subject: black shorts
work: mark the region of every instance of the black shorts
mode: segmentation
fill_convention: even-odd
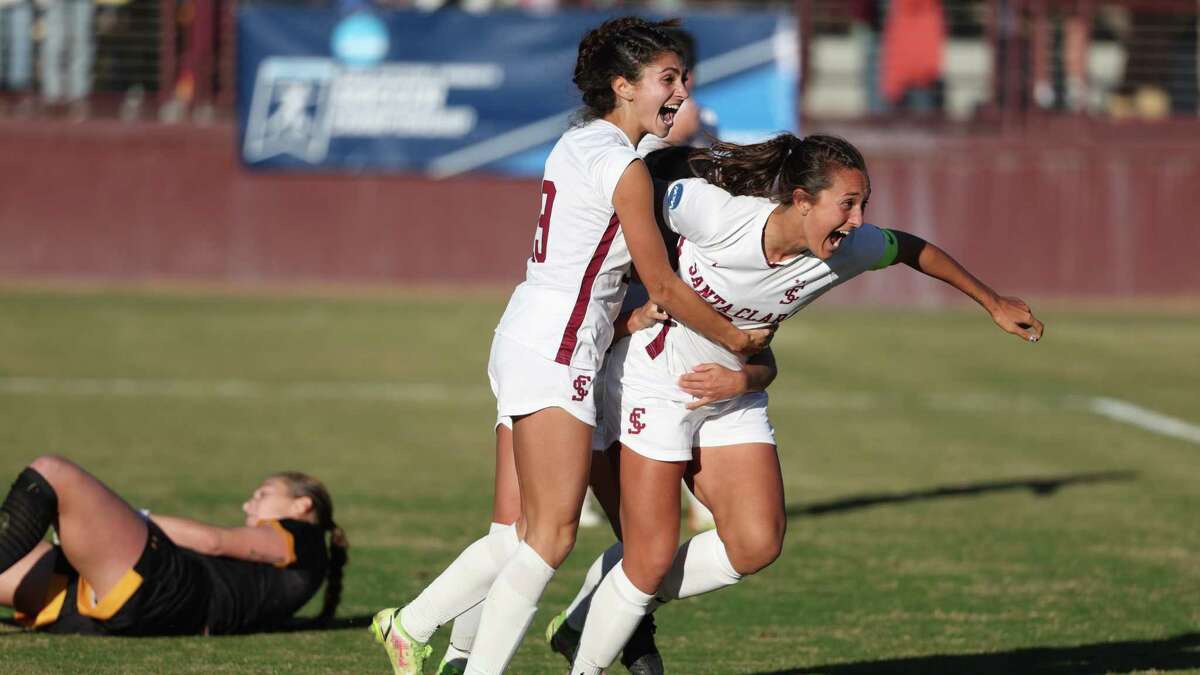
[[[48,604],[36,617],[30,617],[29,623],[43,632],[100,635],[169,635],[200,634],[205,630],[211,586],[208,575],[196,557],[176,546],[156,524],[147,521],[148,537],[142,555],[111,592],[97,601],[88,582],[71,567],[60,549],[55,549],[58,556]]]

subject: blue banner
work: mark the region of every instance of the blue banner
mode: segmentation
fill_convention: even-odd
[[[413,171],[441,178],[472,171],[540,176],[546,155],[581,103],[571,79],[580,37],[614,13],[571,11],[542,14],[507,11],[478,15],[449,9],[431,13],[411,11],[352,11],[246,4],[238,8],[238,105],[240,153],[243,163],[253,168],[363,172]],[[682,26],[696,37],[698,62],[693,97],[717,116],[721,137],[744,142],[796,127],[797,42],[794,18],[779,13],[739,13],[686,15]]]

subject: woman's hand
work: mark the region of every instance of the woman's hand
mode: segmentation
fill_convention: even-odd
[[[751,357],[769,347],[779,324],[776,323],[767,328],[751,329],[743,329],[739,331],[742,338],[741,344],[730,350],[744,357]]]
[[[731,370],[714,363],[700,364],[690,372],[681,376],[678,382],[681,389],[698,399],[687,404],[687,409],[692,410],[714,402],[733,398],[747,392],[749,388],[749,380],[745,370]]]
[[[643,329],[651,327],[658,323],[669,319],[668,314],[658,305],[652,301],[648,302],[631,312],[627,321],[629,332],[631,334]]]
[[[991,311],[991,315],[996,324],[1003,330],[1031,342],[1037,342],[1041,339],[1044,329],[1043,323],[1035,317],[1027,304],[1019,298],[999,296]]]

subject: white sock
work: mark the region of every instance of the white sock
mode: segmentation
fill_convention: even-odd
[[[499,574],[487,594],[483,607],[478,637],[474,645],[465,672],[474,675],[498,675],[506,670],[529,626],[536,612],[538,601],[556,570],[545,562],[534,549],[522,541],[515,553]]]
[[[466,659],[470,652],[476,636],[482,612],[482,601],[454,619],[449,646],[443,660]],[[493,522],[489,528],[489,535],[512,526]]]
[[[567,609],[567,616],[566,623],[577,632],[582,631],[593,594],[605,575],[620,561],[623,555],[623,546],[622,542],[617,542],[598,557],[589,568],[579,592]]]
[[[716,530],[710,530],[697,535],[681,546],[671,567],[658,590],[655,607],[667,601],[695,596],[735,584],[741,579],[741,575],[733,568],[724,545],[721,541]]]
[[[420,642],[427,642],[439,626],[449,621],[478,604],[485,598],[489,588],[502,568],[517,549],[519,543],[514,525],[499,528],[468,546],[448,568],[423,590],[419,596],[401,610],[400,621],[403,628],[411,637]]]
[[[706,530],[714,527],[715,523],[715,518],[711,511],[695,496],[691,490],[685,488],[683,491],[687,499],[688,514],[687,518],[689,526],[695,531]]]
[[[606,576],[594,594],[576,657],[571,670],[571,675],[597,675],[612,664],[646,613],[654,595],[641,592],[626,576],[622,564],[618,563]]]
[[[448,647],[441,661],[448,663],[452,663],[456,661],[460,662],[459,666],[469,658],[469,651],[464,651],[457,649],[452,642]]]

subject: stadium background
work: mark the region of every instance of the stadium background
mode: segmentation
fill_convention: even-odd
[[[1196,225],[1200,225],[1200,99],[1196,95],[1199,3],[1188,0],[945,0],[561,5],[435,2],[376,6],[377,15],[541,21],[548,13],[649,11],[671,15],[753,12],[785,16],[795,31],[794,128],[844,134],[868,156],[874,192],[868,219],[934,239],[998,289],[1028,298],[1048,325],[1048,339],[1034,348],[1003,337],[944,288],[902,271],[865,275],[777,339],[782,373],[771,394],[785,466],[792,532],[781,562],[743,587],[673,610],[659,638],[674,672],[907,672],[1048,673],[1199,669],[1200,541],[1194,523],[1200,348]],[[258,476],[292,463],[329,481],[355,547],[338,631],[213,640],[150,641],[61,643],[0,629],[0,655],[26,672],[73,672],[81,653],[98,672],[363,672],[383,664],[357,629],[374,608],[406,597],[481,529],[490,499],[490,400],[483,372],[488,336],[509,289],[521,276],[536,215],[537,178],[487,171],[440,179],[406,171],[250,169],[244,164],[238,110],[237,3],[214,0],[133,0],[97,4],[90,32],[95,53],[83,99],[46,101],[42,72],[14,87],[7,42],[0,52],[0,392],[0,469],[9,476],[39,451],[66,452],[144,506],[228,522]],[[937,72],[887,100],[888,49],[928,57],[932,45]],[[549,594],[542,613],[563,602],[607,534],[589,530]],[[897,47],[886,27],[891,7],[935,12],[929,40]],[[528,640],[515,672],[557,672],[559,665]],[[330,10],[322,2],[246,5],[303,14]],[[45,58],[44,9],[30,31],[36,61]],[[846,360],[813,350],[831,344]]]

